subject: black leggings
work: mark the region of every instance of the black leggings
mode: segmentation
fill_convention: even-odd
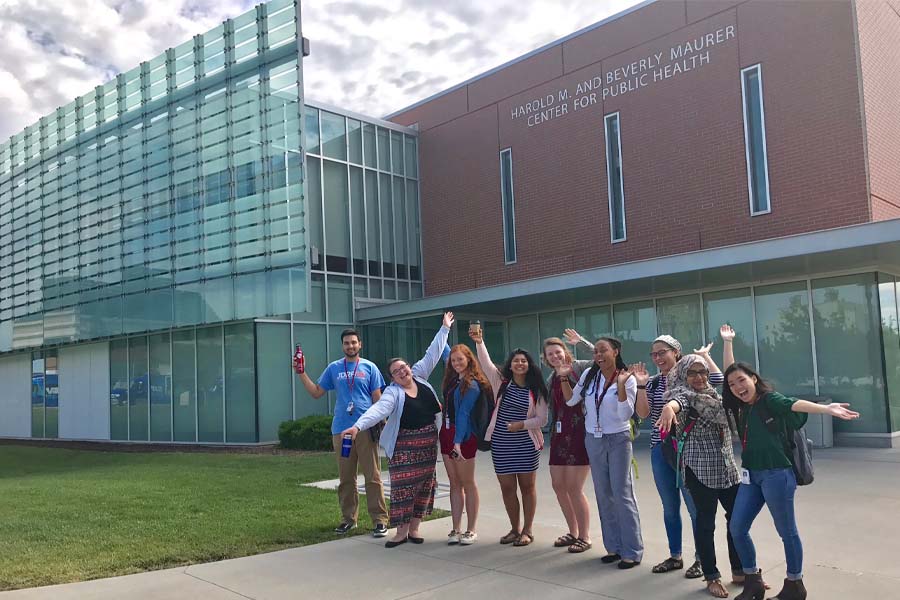
[[[686,467],[686,484],[696,507],[696,517],[694,527],[695,546],[700,560],[704,575],[704,579],[708,581],[722,577],[717,567],[714,536],[716,520],[717,507],[720,503],[725,511],[726,522],[730,524],[731,518],[739,484],[725,489],[716,489],[710,488],[701,483],[690,468]],[[742,572],[742,565],[733,542],[729,528],[726,527],[729,556],[732,572],[737,573]]]

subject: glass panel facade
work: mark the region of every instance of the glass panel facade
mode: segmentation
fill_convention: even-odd
[[[830,397],[837,402],[847,402],[861,414],[860,419],[849,422],[833,419],[834,432],[886,432],[888,418],[884,392],[883,364],[879,340],[878,291],[874,273],[816,280],[812,280],[812,293],[819,394]]]
[[[147,440],[149,433],[149,388],[147,336],[142,336],[128,339],[129,409],[129,440]]]
[[[509,351],[516,348],[522,348],[530,352],[535,358],[539,356],[540,346],[542,341],[540,337],[538,319],[537,315],[528,315],[526,316],[516,317],[512,318],[507,321],[508,333],[508,347]],[[499,356],[492,356],[495,363],[502,364],[506,358],[506,353]]]
[[[110,439],[115,440],[128,440],[129,421],[128,417],[129,407],[128,362],[128,342],[124,339],[110,341]]]
[[[292,418],[293,411],[292,400],[292,381],[295,376],[292,367],[291,327],[289,323],[256,323],[256,363],[257,367],[256,378],[259,421],[259,442],[278,441],[278,428],[281,422]],[[304,346],[305,353],[310,351]],[[302,387],[298,380],[297,385]]]
[[[591,308],[576,309],[574,313],[575,324],[573,328],[592,343],[602,336],[608,336],[612,334],[611,310],[609,306],[589,307]],[[581,344],[576,347],[576,358],[584,360],[593,360],[593,355],[592,350]]]
[[[0,328],[0,352],[233,319],[236,274],[260,273],[289,264],[303,272],[306,262],[303,186],[303,100],[297,42],[296,4],[293,0],[275,0],[122,74],[0,144],[0,224],[0,263],[12,268],[0,270]],[[306,293],[294,295],[296,313],[305,310]],[[257,317],[270,316],[270,303],[256,303]],[[269,278],[256,280],[266,288]]]
[[[235,443],[251,443],[257,441],[256,382],[255,361],[254,332],[253,323],[242,323],[224,326],[224,351],[225,375],[224,379],[226,422],[226,442]]]
[[[515,222],[515,210],[512,163],[512,150],[508,148],[501,151],[500,156],[501,201],[502,207],[504,239],[504,255],[506,263],[512,263],[517,260]]]
[[[878,273],[878,279],[882,338],[884,351],[884,360],[890,419],[890,431],[900,431],[900,326],[898,316],[898,299],[895,278],[890,274]]]
[[[198,415],[198,442],[224,442],[224,384],[223,331],[221,327],[209,327],[196,330]]]
[[[815,395],[809,313],[809,299],[805,282],[755,287],[755,310],[757,326],[759,369],[762,376],[774,384],[775,389],[784,394],[801,397]]]
[[[32,437],[43,438],[45,431],[45,385],[44,360],[39,353],[33,353],[32,358],[31,406],[32,408],[32,416],[31,420],[32,430]]]
[[[149,336],[149,359],[150,429],[150,440],[155,441],[172,441],[172,365],[171,346],[169,333],[155,335]]]
[[[306,358],[306,369],[312,379],[316,381],[329,362],[327,326],[323,324],[294,324],[294,343],[302,345]],[[295,419],[312,414],[330,414],[330,408],[333,404],[327,395],[314,400],[305,390],[301,384],[294,384],[294,409]],[[364,335],[361,355],[374,361],[372,352],[376,337]],[[340,337],[330,342],[340,346]]]
[[[761,65],[755,65],[741,71],[745,141],[751,214],[766,213],[770,211],[765,125],[761,75]]]
[[[657,302],[658,333],[671,335],[680,341],[685,353],[698,348],[705,343],[702,334],[700,297],[696,294],[671,298],[660,298]],[[706,336],[707,341],[714,339],[709,329]],[[720,348],[722,343],[718,343],[715,347]]]
[[[174,441],[191,442],[197,439],[197,416],[196,363],[195,330],[183,330],[172,333],[173,401]]]
[[[605,128],[606,153],[609,209],[610,218],[611,238],[613,242],[624,240],[626,236],[624,196],[622,166],[620,129],[619,112],[605,116]]]
[[[49,350],[44,352],[44,380],[45,426],[44,437],[49,438],[59,438],[59,394],[58,363],[57,350]]]
[[[613,305],[613,320],[615,336],[621,340],[623,347],[621,353],[623,360],[628,364],[639,361],[645,361],[653,341],[657,335],[657,320],[652,301],[637,302]]]
[[[719,331],[722,324],[729,324],[734,330],[736,335],[733,344],[734,360],[755,366],[756,362],[753,323],[753,306],[749,288],[703,293],[707,338],[716,342],[712,354],[718,364],[722,367],[720,358],[721,354],[722,342],[719,336]]]

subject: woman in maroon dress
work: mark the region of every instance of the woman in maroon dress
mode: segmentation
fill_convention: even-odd
[[[567,406],[561,389],[566,385],[569,390],[576,385],[583,370],[590,367],[591,361],[576,361],[560,338],[552,337],[543,342],[543,361],[554,370],[549,379],[552,412],[551,427],[550,469],[552,485],[570,532],[557,539],[553,546],[568,547],[568,552],[581,553],[592,547],[589,531],[590,519],[590,506],[582,488],[591,471],[585,446],[585,431],[583,411],[580,405],[572,407]]]

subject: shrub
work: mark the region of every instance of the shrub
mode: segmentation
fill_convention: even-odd
[[[333,446],[331,429],[332,417],[327,415],[310,415],[297,420],[285,421],[280,424],[278,433],[281,447],[291,449],[322,451],[332,450]]]

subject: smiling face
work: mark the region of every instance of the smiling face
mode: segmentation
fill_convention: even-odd
[[[601,371],[605,371],[615,369],[618,352],[608,341],[600,339],[602,340],[597,341],[594,347],[594,362],[600,367]]]
[[[666,374],[673,368],[677,360],[676,351],[671,347],[663,342],[653,342],[651,349],[651,358],[659,369],[661,373]]]
[[[528,360],[524,354],[518,353],[513,356],[510,365],[510,369],[514,376],[515,375],[525,376],[529,369],[529,364]]]
[[[704,390],[708,384],[709,370],[702,364],[704,363],[696,362],[686,370],[686,380],[693,390],[698,391]]]
[[[362,346],[362,344],[356,335],[351,334],[343,337],[342,340],[342,348],[346,358],[354,359],[358,356]]]
[[[743,402],[748,403],[754,403],[757,399],[758,395],[757,388],[757,378],[740,369],[738,369],[729,374],[727,383],[732,393]]]
[[[469,365],[469,359],[461,352],[455,351],[450,354],[450,364],[452,368],[457,374],[462,375]]]
[[[402,387],[408,387],[412,381],[412,374],[409,366],[404,360],[396,360],[389,365],[389,373],[393,381]]]
[[[545,360],[551,367],[556,368],[567,363],[568,362],[565,348],[556,344],[546,345],[544,349],[544,356]]]

